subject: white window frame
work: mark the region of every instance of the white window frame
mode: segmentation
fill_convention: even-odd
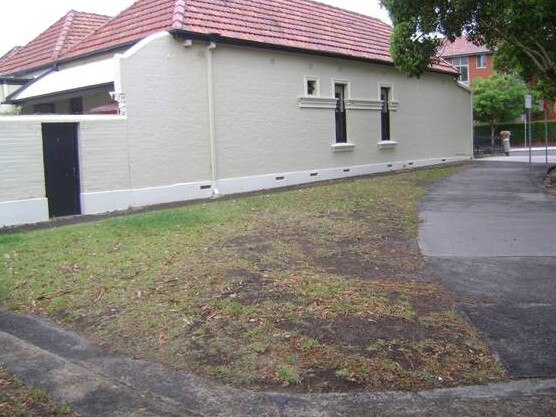
[[[377,95],[377,99],[380,104],[380,110],[382,107],[381,92],[382,88],[387,88],[390,90],[390,94],[389,100],[390,98],[389,107],[391,112],[399,111],[398,110],[399,106],[399,102],[394,98],[396,98],[394,85],[390,83],[378,83]]]
[[[311,76],[305,76],[304,79],[304,96],[307,97],[320,97],[320,81],[319,77]],[[313,94],[309,94],[308,87],[308,85],[310,81],[314,81],[315,83],[315,91]]]
[[[334,78],[332,80],[331,87],[332,97],[335,97],[335,85],[337,84],[341,84],[345,86],[345,95],[344,100],[346,101],[350,99],[351,99],[351,80]]]
[[[483,54],[484,55],[477,55],[476,58],[476,68],[479,69],[483,69],[487,67],[487,55]]]
[[[469,84],[469,57],[454,57],[456,58],[452,58],[452,65],[458,69],[459,75],[459,82],[463,83],[464,84]],[[463,68],[464,67],[468,68],[467,69],[467,78],[465,81],[462,77],[463,74],[461,68]],[[460,63],[456,64],[456,59]]]

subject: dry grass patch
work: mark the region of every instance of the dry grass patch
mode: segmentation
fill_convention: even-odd
[[[0,236],[2,263],[1,300],[14,310],[47,315],[119,352],[219,379],[233,385],[256,389],[279,388],[309,392],[344,391],[358,389],[414,389],[493,381],[505,376],[474,328],[452,310],[452,299],[425,272],[425,262],[415,242],[420,198],[427,192],[422,185],[453,173],[454,168],[402,173],[384,177],[367,178],[126,217],[50,230]]]
[[[31,389],[25,386],[22,382],[15,378],[2,368],[0,368],[0,417],[79,417],[67,404],[57,404],[51,400],[45,392],[41,390]]]

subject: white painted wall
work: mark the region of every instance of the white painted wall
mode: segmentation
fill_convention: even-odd
[[[48,208],[45,196],[41,125],[33,122],[23,122],[6,116],[0,118],[0,227],[23,223],[31,223],[48,219]]]
[[[43,166],[41,125],[33,122],[5,121],[8,117],[0,119],[0,201],[17,200],[32,198],[41,198],[45,196],[44,185],[44,170]]]
[[[186,48],[167,34],[144,44],[140,44],[121,57],[121,91],[125,93],[127,99],[128,135],[130,146],[131,188],[156,187],[207,180],[210,178],[210,153],[208,137],[208,119],[205,48],[201,46]]]
[[[418,80],[407,78],[391,67],[324,58],[227,46],[219,46],[214,53],[218,166],[221,177],[229,178],[312,169],[318,169],[431,158],[462,156],[471,157],[471,142],[470,94],[457,86],[455,81],[448,75],[428,73]],[[378,100],[380,84],[391,85],[393,92],[393,99],[399,103],[399,109],[391,114],[392,139],[399,142],[395,149],[381,150],[377,145],[380,139],[380,110],[347,110],[348,141],[356,145],[352,152],[333,153],[331,146],[335,141],[334,109],[299,108],[297,99],[304,94],[304,76],[319,77],[321,97],[333,97],[333,79],[349,82],[351,99]]]

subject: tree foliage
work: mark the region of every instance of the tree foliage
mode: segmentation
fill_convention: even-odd
[[[506,122],[512,121],[521,115],[524,111],[524,96],[527,92],[527,88],[524,82],[520,78],[510,75],[494,75],[487,79],[476,79],[472,82],[473,98],[473,107],[474,119],[480,122],[491,124],[491,139],[492,147],[494,144],[494,134],[496,125]]]
[[[382,4],[389,10],[394,26],[391,50],[395,65],[408,75],[419,76],[436,60],[435,54],[442,42],[441,34],[452,41],[466,33],[472,42],[498,51],[497,66],[511,73],[518,73],[528,80],[536,80],[547,87],[552,92],[556,92],[556,0],[381,0]]]
[[[527,92],[527,88],[523,81],[515,76],[505,75],[494,75],[487,79],[475,79],[472,84],[473,96],[473,108],[475,120],[482,122],[494,124],[511,121],[518,117],[524,113],[524,96]]]

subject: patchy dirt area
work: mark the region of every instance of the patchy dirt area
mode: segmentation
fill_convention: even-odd
[[[307,392],[400,389],[408,390],[492,382],[506,377],[476,330],[452,309],[452,297],[426,274],[426,263],[416,244],[419,199],[427,192],[422,186],[453,172],[452,168],[421,171],[341,182],[121,218],[96,223],[0,237],[5,286],[0,285],[0,296],[11,309],[48,315],[117,352],[187,370],[240,387]]]

